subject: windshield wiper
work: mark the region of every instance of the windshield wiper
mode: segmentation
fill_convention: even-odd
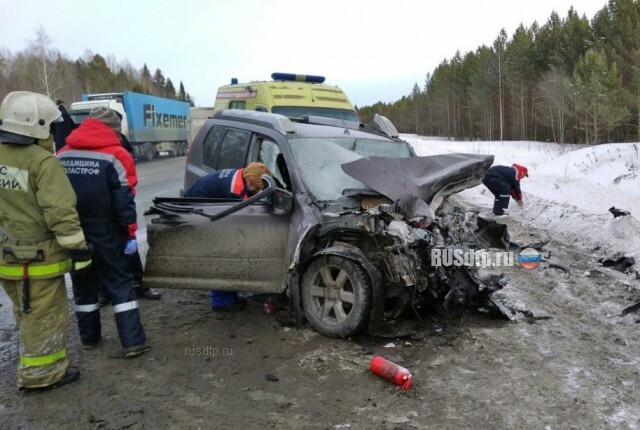
[[[349,188],[342,191],[342,195],[347,197],[362,196],[377,196],[381,195],[380,193],[374,190],[369,188],[360,189],[350,188]]]

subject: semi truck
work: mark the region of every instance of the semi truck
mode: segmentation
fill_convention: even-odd
[[[147,161],[162,155],[177,156],[184,155],[188,152],[187,141],[187,121],[190,105],[186,102],[143,94],[130,91],[118,93],[83,94],[82,100],[71,104],[69,113],[76,124],[80,123],[89,116],[91,109],[98,106],[108,107],[119,113],[122,118],[122,132],[133,145],[135,159]]]

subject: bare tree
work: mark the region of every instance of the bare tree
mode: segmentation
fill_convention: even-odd
[[[95,53],[90,49],[86,49],[83,54],[81,58],[83,61],[87,63],[91,61],[95,55]]]
[[[506,31],[502,28],[498,37],[494,43],[494,49],[496,53],[497,59],[498,84],[499,96],[499,111],[500,119],[499,117],[500,131],[500,141],[504,141],[504,108],[503,85],[504,76],[503,68],[504,54],[507,37]]]
[[[122,70],[130,77],[135,80],[139,80],[141,79],[141,75],[139,71],[133,66],[129,60],[125,59],[120,62],[120,63],[118,67],[119,70]]]
[[[10,86],[10,69],[12,61],[11,58],[11,54],[6,48],[2,47],[0,49],[0,99],[3,99],[12,89]]]
[[[565,84],[566,74],[557,68],[551,68],[553,69],[543,75],[537,87],[539,96],[538,103],[538,118],[542,124],[551,128],[554,141],[561,143],[565,143],[565,129],[566,119],[568,112],[568,100],[565,91]]]
[[[32,78],[37,90],[52,98],[57,98],[57,93],[65,84],[65,78],[62,71],[60,54],[56,49],[52,47],[52,41],[46,33],[43,26],[40,24],[36,30],[36,36],[35,40],[29,42],[28,49],[28,55],[30,56],[34,66],[35,74]]]
[[[117,59],[114,54],[110,54],[105,57],[105,60],[109,69],[111,70],[111,72],[115,74],[119,72],[121,69]]]

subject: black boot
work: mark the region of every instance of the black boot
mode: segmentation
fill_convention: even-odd
[[[494,199],[493,214],[499,216],[508,214],[504,210],[508,208],[510,196],[505,196],[501,195],[497,197]]]
[[[52,386],[59,387],[78,381],[80,378],[80,371],[74,367],[69,366],[65,373],[60,381],[57,382]]]
[[[69,366],[66,371],[62,378],[58,381],[50,385],[43,387],[20,387],[19,390],[20,393],[28,394],[41,392],[60,387],[76,382],[80,379],[80,371],[74,367]]]
[[[141,286],[136,286],[135,289],[136,293],[139,298],[144,298],[152,300],[157,300],[161,298],[162,294],[153,290],[152,289]]]

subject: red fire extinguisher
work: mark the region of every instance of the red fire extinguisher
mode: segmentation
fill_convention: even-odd
[[[269,298],[264,304],[264,310],[265,314],[271,315],[275,314],[276,310],[276,305],[272,300],[270,296]]]
[[[380,356],[374,356],[370,363],[370,370],[374,373],[392,382],[397,385],[401,386],[404,390],[408,390],[410,388],[412,381],[412,375],[407,369],[392,362]]]

